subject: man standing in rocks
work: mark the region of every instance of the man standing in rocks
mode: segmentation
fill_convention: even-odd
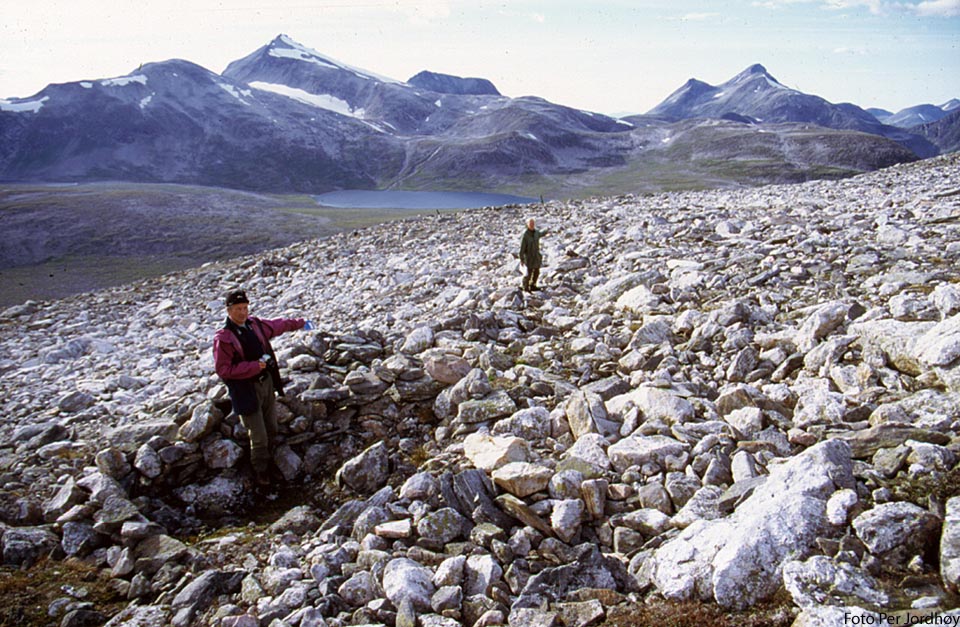
[[[532,217],[527,220],[527,227],[522,237],[521,242],[519,255],[521,264],[525,266],[527,270],[523,282],[523,289],[530,292],[539,290],[537,283],[542,263],[542,257],[539,244],[540,238],[547,233],[544,231],[540,231],[535,228],[535,221]]]
[[[268,485],[270,464],[272,457],[272,444],[277,432],[277,421],[274,413],[275,395],[283,393],[276,357],[270,342],[272,338],[288,331],[313,328],[312,322],[301,319],[279,319],[265,320],[249,315],[249,300],[243,290],[235,290],[228,293],[226,300],[227,318],[224,326],[215,333],[213,347],[216,372],[228,387],[234,412],[238,414],[249,435],[254,479],[258,485]]]

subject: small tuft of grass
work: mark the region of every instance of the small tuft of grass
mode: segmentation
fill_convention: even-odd
[[[429,461],[432,457],[424,446],[419,446],[412,450],[408,458],[410,463],[416,468],[420,468],[425,463]]]

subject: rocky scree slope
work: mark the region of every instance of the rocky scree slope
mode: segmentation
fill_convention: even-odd
[[[10,308],[0,315],[2,423],[0,427],[0,548],[5,565],[26,567],[47,556],[80,561],[97,569],[129,607],[111,617],[70,588],[47,611],[61,625],[100,623],[111,625],[591,625],[603,620],[609,608],[654,597],[714,603],[736,612],[786,589],[798,627],[911,611],[955,618],[960,567],[960,502],[956,490],[960,421],[960,289],[956,282],[960,201],[960,157],[952,155],[839,181],[748,189],[617,197],[482,210],[397,222],[92,294]],[[325,331],[284,335],[275,343],[288,385],[275,460],[278,473],[303,498],[265,529],[239,524],[272,501],[249,486],[242,427],[224,409],[225,389],[212,372],[210,337],[222,319],[221,293],[237,284],[246,287],[258,315],[311,315]],[[515,250],[527,216],[548,228],[542,292],[521,293]],[[192,535],[210,524],[227,526],[195,543]]]

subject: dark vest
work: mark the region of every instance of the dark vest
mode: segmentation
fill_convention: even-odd
[[[234,357],[236,362],[258,360],[266,353],[272,358],[269,366],[260,375],[248,379],[228,380],[224,381],[228,388],[234,411],[238,414],[243,415],[254,413],[260,405],[254,384],[265,376],[270,376],[273,381],[275,392],[282,395],[283,391],[278,364],[272,347],[264,334],[264,343],[253,329],[254,324],[261,325],[256,319],[249,318],[245,326],[240,327],[228,318],[225,324],[225,328],[233,333],[238,339],[241,345],[241,353]],[[260,325],[259,334],[263,335],[263,329]]]

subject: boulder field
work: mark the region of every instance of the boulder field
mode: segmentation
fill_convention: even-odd
[[[399,627],[600,625],[611,609],[656,599],[713,604],[735,613],[775,597],[787,600],[794,627],[873,624],[885,617],[960,622],[960,329],[960,156],[954,154],[832,182],[557,201],[410,218],[65,300],[23,303],[0,313],[0,550],[7,568],[74,559],[98,571],[128,607],[112,613],[68,587],[47,609],[53,625],[311,627],[369,624]],[[312,318],[320,330],[285,334],[274,342],[287,388],[279,402],[274,489],[256,490],[250,478],[246,436],[212,367],[212,335],[224,320],[223,294],[238,285],[246,288],[254,316]],[[523,292],[516,251],[528,216],[546,231],[540,292]]]

